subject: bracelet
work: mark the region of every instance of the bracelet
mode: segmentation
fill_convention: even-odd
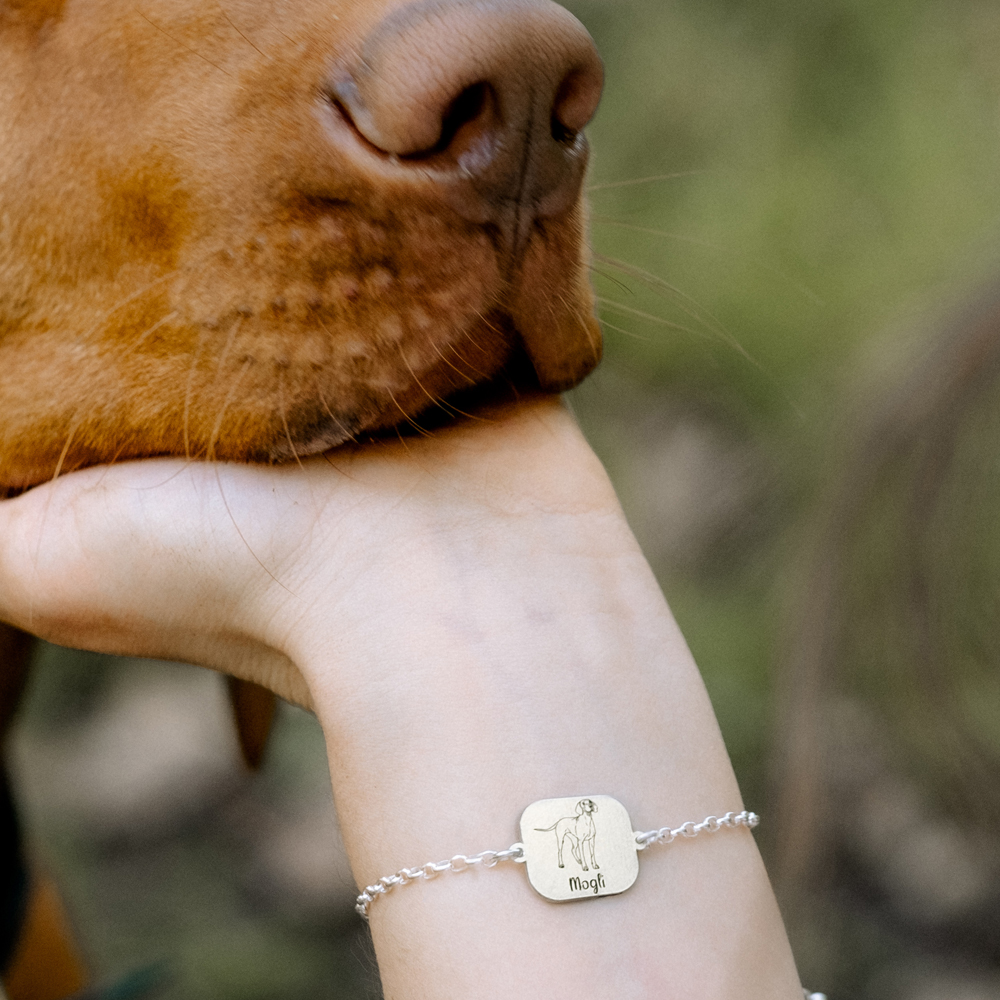
[[[669,826],[647,832],[635,832],[624,805],[608,795],[588,795],[542,800],[527,806],[520,819],[521,841],[502,851],[485,851],[473,856],[457,855],[446,861],[403,869],[381,878],[358,895],[355,909],[367,921],[373,900],[394,888],[420,879],[429,880],[446,871],[459,873],[479,865],[491,869],[503,860],[525,865],[530,885],[543,897],[558,902],[618,894],[632,887],[638,875],[638,853],[655,844],[669,844],[679,837],[692,838],[702,833],[742,827],[753,829],[759,824],[759,817],[751,811],[729,812],[722,817],[710,816],[699,823],[687,822],[672,830]],[[816,1000],[820,996],[806,994],[808,1000]]]

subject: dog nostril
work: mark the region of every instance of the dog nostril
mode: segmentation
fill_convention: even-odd
[[[454,147],[460,134],[469,131],[490,132],[492,123],[488,119],[496,117],[496,98],[489,83],[481,82],[465,88],[444,111],[436,125],[425,129],[423,137],[426,146],[415,140],[407,145],[415,148],[404,148],[402,144],[386,141],[377,128],[372,128],[365,107],[358,101],[356,84],[351,78],[332,86],[327,94],[327,99],[366,143],[382,153],[406,161],[417,161],[446,152]]]
[[[483,117],[492,96],[489,84],[484,82],[465,88],[446,111],[442,119],[441,134],[437,144],[431,149],[423,153],[408,154],[408,159],[443,152],[453,146],[459,133],[464,127],[473,123]]]
[[[553,106],[551,129],[552,136],[557,142],[571,144],[592,118],[600,100],[603,81],[602,75],[594,73],[592,66],[585,69],[575,70],[567,75],[558,89]]]
[[[579,131],[570,129],[563,124],[556,116],[553,116],[551,127],[551,134],[553,139],[558,143],[568,146],[572,146],[576,141],[579,135]]]

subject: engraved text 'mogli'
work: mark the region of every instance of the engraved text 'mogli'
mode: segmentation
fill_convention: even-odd
[[[571,877],[569,880],[569,888],[571,892],[576,892],[589,891],[596,895],[601,889],[605,887],[605,882],[603,874],[598,874],[595,878],[589,879],[582,879],[578,877]]]

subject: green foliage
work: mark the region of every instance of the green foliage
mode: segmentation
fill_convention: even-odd
[[[592,130],[595,250],[650,272],[681,291],[661,294],[600,265],[601,295],[690,328],[675,330],[605,307],[604,317],[634,336],[608,329],[611,364],[628,368],[656,386],[706,392],[778,423],[827,416],[832,391],[860,345],[906,305],[968,273],[974,249],[991,233],[1000,204],[1000,64],[993,58],[1000,35],[1000,17],[988,6],[970,2],[820,3],[614,3],[581,1],[570,5],[593,31],[609,67],[606,99]],[[675,179],[602,189],[601,185],[688,171]],[[718,328],[727,330],[757,363],[749,362]]]
[[[594,268],[606,324],[607,365],[575,395],[575,407],[622,489],[629,513],[656,500],[628,489],[629,436],[636,422],[624,414],[629,387],[644,405],[694,408],[701,417],[751,447],[754,461],[767,467],[767,495],[741,512],[748,531],[777,506],[781,518],[771,518],[765,538],[748,547],[733,543],[728,567],[716,551],[707,578],[702,564],[657,567],[712,687],[719,691],[744,672],[749,650],[767,647],[774,635],[787,532],[820,488],[843,447],[843,403],[863,379],[869,347],[890,325],[906,325],[989,272],[996,263],[991,238],[1000,214],[1000,11],[974,0],[579,1],[568,4],[590,28],[608,64],[606,99],[591,130]],[[736,754],[743,780],[762,788],[765,746],[762,738],[751,755]],[[752,654],[762,695],[773,656]],[[743,722],[719,704],[726,734],[743,730]]]
[[[702,669],[748,803],[766,813],[771,800],[776,678],[787,661],[804,552],[816,549],[820,511],[845,473],[844,459],[861,444],[852,438],[885,396],[902,385],[941,313],[997,272],[996,233],[1000,195],[1000,7],[976,0],[619,0],[574,0],[567,5],[589,26],[609,69],[606,99],[591,130],[595,275],[607,337],[606,365],[574,395],[574,407],[608,469]],[[998,535],[991,529],[997,471],[982,464],[997,437],[988,399],[955,447],[932,517],[914,551],[912,475],[935,443],[916,440],[886,465],[836,555],[848,564],[842,605],[833,607],[851,631],[838,660],[838,683],[868,703],[891,732],[911,778],[967,820],[970,785],[995,772],[1000,746],[995,618]],[[796,928],[806,966],[838,996],[884,996],[889,967],[914,968],[925,959],[892,923],[829,894],[826,925]],[[920,679],[909,577],[916,558],[932,591],[936,660]],[[701,467],[670,440],[689,425],[701,430]],[[677,502],[678,481],[687,481],[687,508]],[[708,474],[713,464],[737,473]]]

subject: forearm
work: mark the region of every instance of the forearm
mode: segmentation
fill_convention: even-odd
[[[307,632],[298,655],[326,733],[336,798],[354,870],[362,886],[404,867],[507,846],[519,838],[516,823],[525,805],[546,797],[610,794],[625,804],[637,830],[672,825],[742,808],[734,777],[700,676],[616,504],[602,502],[582,509],[522,513],[404,544],[369,597],[365,626],[352,628],[347,641],[333,628]],[[619,896],[556,905],[534,894],[520,865],[477,870],[399,889],[374,903],[370,920],[388,998],[568,997],[747,998],[799,1000],[801,992],[773,896],[749,831],[739,828],[645,852],[636,886]],[[339,666],[346,659],[365,664],[356,687]],[[585,476],[604,476],[591,466]]]

